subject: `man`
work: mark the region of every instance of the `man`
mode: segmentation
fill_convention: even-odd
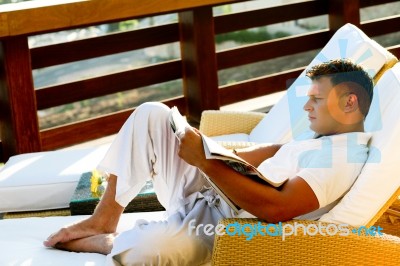
[[[196,265],[209,261],[213,244],[213,236],[193,234],[188,223],[195,220],[195,224],[215,224],[223,217],[236,217],[233,211],[210,189],[205,188],[207,184],[201,174],[205,173],[223,190],[228,197],[245,211],[243,216],[256,217],[271,222],[283,221],[294,218],[316,219],[331,208],[349,189],[358,175],[367,157],[368,151],[367,145],[370,135],[364,132],[364,119],[368,112],[372,97],[373,82],[363,69],[347,60],[335,60],[312,67],[306,74],[313,81],[308,93],[309,99],[303,108],[308,114],[311,129],[317,134],[314,139],[290,142],[284,145],[260,145],[235,151],[239,156],[257,167],[266,176],[274,177],[282,175],[290,179],[277,189],[236,172],[221,161],[205,159],[199,131],[188,127],[180,139],[176,138],[169,125],[169,108],[161,104],[152,103],[140,106],[125,123],[99,167],[110,174],[107,189],[93,215],[88,219],[60,230],[52,235],[44,242],[44,246],[77,251],[111,254],[107,257],[109,265],[132,265],[145,263],[164,265]],[[150,177],[153,181],[158,198],[167,211],[167,220],[160,222],[140,222],[132,229],[119,235],[115,233],[119,218],[125,207]]]

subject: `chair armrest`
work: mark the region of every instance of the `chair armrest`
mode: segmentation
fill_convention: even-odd
[[[350,233],[347,235],[339,235],[340,231],[336,235],[329,229],[330,235],[322,235],[318,233],[313,236],[307,235],[303,235],[303,229],[298,226],[297,235],[286,236],[284,240],[279,236],[267,236],[256,235],[250,240],[246,240],[247,236],[243,235],[216,235],[212,260],[213,265],[357,265],[361,264],[366,265],[399,265],[400,238],[386,234],[373,236],[365,234],[365,230],[361,230],[360,235],[351,232],[355,227],[347,227]],[[283,228],[290,229],[289,226],[302,225],[306,227],[311,226],[309,230],[312,231],[313,226],[316,230],[319,224],[321,224],[321,228],[328,226],[328,223],[321,223],[315,221],[292,220],[281,224]],[[260,222],[264,226],[269,225],[257,219],[235,219],[223,219],[220,223],[225,225],[237,223],[241,225],[247,224],[256,225]],[[249,231],[250,230],[250,226],[246,226]],[[332,229],[331,225],[327,228]],[[321,230],[326,233],[327,230]]]
[[[226,111],[217,111],[209,110],[202,113],[199,130],[208,136],[214,136],[230,134],[239,133],[244,133],[249,134],[254,127],[264,118],[266,114],[257,112],[248,112]]]
[[[386,50],[386,61],[384,65],[382,67],[374,77],[373,80],[375,85],[378,81],[386,71],[394,66],[398,61],[397,57],[393,55],[393,54]]]
[[[400,196],[398,196],[396,200],[392,203],[389,209],[387,209],[375,223],[374,226],[378,226],[378,225],[382,227],[386,233],[399,237],[400,237],[400,215],[399,217],[400,211]]]

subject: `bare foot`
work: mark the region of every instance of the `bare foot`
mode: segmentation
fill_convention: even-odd
[[[124,208],[115,201],[117,177],[114,175],[110,175],[105,193],[103,195],[92,216],[84,220],[61,229],[47,238],[43,243],[45,247],[53,247],[62,246],[62,244],[75,240],[82,239],[97,235],[108,234],[115,233],[119,219],[124,209]]]
[[[98,253],[106,255],[110,253],[112,249],[115,236],[118,235],[115,233],[113,234],[102,234],[91,236],[85,238],[77,239],[63,243],[58,243],[54,246],[58,249],[66,250],[76,252],[81,252]]]
[[[78,239],[86,238],[91,236],[105,234],[114,233],[116,229],[115,226],[110,226],[102,224],[91,216],[90,218],[68,226],[63,228],[56,232],[52,234],[43,242],[44,246],[49,247],[57,247],[57,244],[69,242],[73,240]]]

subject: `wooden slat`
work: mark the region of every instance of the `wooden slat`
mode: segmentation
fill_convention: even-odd
[[[144,48],[173,42],[179,41],[179,28],[177,23],[170,24],[126,32],[111,34],[104,36],[64,43],[57,44],[34,48],[31,49],[32,67],[34,69],[40,68],[82,60],[118,53]]]
[[[91,140],[114,134],[118,132],[118,130],[123,124],[132,112],[134,110],[132,109],[116,113],[69,124],[41,131],[42,145],[42,149],[45,151],[52,150],[69,146]]]
[[[153,65],[133,70],[120,72],[99,77],[43,88],[36,90],[37,108],[39,110],[91,98],[103,96],[109,94],[128,90],[178,79],[182,77],[181,70],[181,63],[179,59],[167,62]]]
[[[33,83],[28,44],[27,38],[22,36],[7,39],[0,43],[0,131],[5,161],[12,155],[27,152],[40,151],[41,147],[35,101],[35,95],[33,89]]]
[[[360,3],[361,8],[373,6],[378,5],[391,3],[396,2],[398,2],[398,0],[361,0]]]
[[[231,14],[219,16],[215,17],[215,32],[218,34],[235,31],[268,25],[303,18],[327,14],[328,10],[328,5],[322,1],[307,1],[303,2],[256,10]],[[288,12],[288,10],[296,10],[296,12]]]
[[[120,0],[116,1],[112,0],[98,0],[94,1],[80,0],[68,0],[58,1],[49,0],[45,1],[31,1],[8,5],[0,5],[0,14],[2,14],[3,21],[0,25],[0,37],[23,35],[28,34],[32,35],[51,31],[75,28],[84,26],[142,17],[178,12],[184,10],[205,6],[214,5],[218,5],[241,2],[237,0],[147,0]]]
[[[382,35],[395,32],[399,32],[400,30],[400,15],[395,16],[367,21],[361,24],[360,27],[367,35],[371,37],[374,36]]]
[[[230,85],[222,86],[220,87],[219,94],[221,106],[231,104],[240,101],[242,101],[284,90],[288,89],[288,83],[292,83],[293,79],[297,78],[304,69],[303,67],[296,69],[262,77],[253,79],[246,81]]]
[[[290,37],[249,45],[223,51],[218,53],[218,68],[219,70],[265,60],[315,49],[322,48],[327,42],[331,36],[331,33],[327,30],[322,30],[317,32],[305,34],[303,35]]]
[[[398,45],[392,46],[387,48],[389,52],[390,52],[398,58],[400,58],[400,44]]]
[[[65,147],[106,136],[117,133],[126,120],[134,110],[134,108],[118,112],[86,120],[41,131],[42,145],[42,149],[46,151]],[[186,112],[185,105],[185,101],[183,97],[178,97],[173,99],[165,100],[164,103],[170,107],[177,106],[182,113]]]

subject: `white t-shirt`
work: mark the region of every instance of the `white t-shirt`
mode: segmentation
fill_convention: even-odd
[[[275,179],[280,179],[284,177],[294,178],[298,176],[304,179],[313,190],[319,202],[320,209],[295,218],[302,219],[317,219],[323,214],[330,210],[337,202],[350,188],[359,174],[368,156],[368,149],[367,144],[372,134],[368,133],[354,132],[329,136],[325,136],[315,139],[296,141],[292,141],[282,146],[278,152],[271,158],[261,163],[258,169],[266,176],[270,176]]]

